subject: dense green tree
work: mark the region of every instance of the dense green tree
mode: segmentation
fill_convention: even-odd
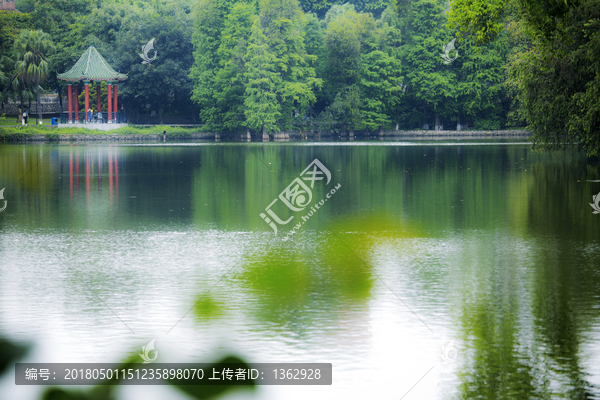
[[[194,85],[191,98],[200,108],[200,118],[206,122],[209,128],[218,128],[220,118],[218,109],[214,103],[215,83],[215,78],[219,65],[217,51],[220,45],[220,36],[224,23],[223,12],[217,0],[199,0],[194,9],[194,32],[193,36],[194,54],[194,63],[190,71],[190,77],[193,81]]]
[[[16,59],[13,53],[13,44],[19,33],[23,29],[32,29],[33,27],[30,14],[26,14],[4,11],[0,11],[0,102],[2,104],[10,99],[21,99],[21,106],[23,103],[23,97],[25,97],[25,101],[29,101],[29,91],[22,93],[19,88],[25,89],[26,85],[24,82],[13,82],[16,73],[15,68]]]
[[[248,42],[255,17],[255,6],[245,3],[237,3],[226,17],[220,45],[217,54],[220,61],[220,68],[215,75],[215,89],[214,98],[216,107],[219,111],[222,127],[227,130],[234,131],[238,128],[246,126],[245,108],[244,104],[245,98],[245,81],[244,77],[246,70],[245,59],[248,48]]]
[[[379,17],[386,8],[388,4],[386,0],[352,0],[348,3],[353,5],[358,12],[362,12],[371,13],[374,17]]]
[[[507,25],[516,20],[531,39],[530,47],[520,49],[510,64],[510,87],[516,90],[522,112],[534,134],[534,140],[539,147],[556,149],[568,146],[576,146],[583,149],[590,155],[600,153],[600,108],[597,100],[600,93],[600,60],[598,56],[600,4],[597,0],[585,0],[573,2],[556,2],[545,0],[496,1],[486,5],[480,0],[453,0],[450,23],[460,29],[464,36],[471,34],[480,42],[489,42]],[[511,13],[511,7],[517,11]]]
[[[394,68],[394,73],[401,74],[400,62],[402,54],[402,21],[400,17],[399,7],[396,0],[390,0],[388,6],[382,14],[381,19],[377,22],[381,25],[380,32],[380,49],[388,54],[392,59],[391,61],[397,65]],[[396,131],[399,127],[400,118],[403,107],[403,97],[406,87],[402,79],[394,81],[399,89],[390,94],[388,109],[388,114],[390,118],[395,124]]]
[[[327,80],[326,90],[334,97],[339,93],[358,82],[362,71],[361,54],[377,49],[375,35],[375,22],[371,15],[362,13],[357,13],[352,5],[345,4],[341,6],[333,6],[327,14],[324,21],[326,25],[325,37],[326,51],[326,63],[325,76]]]
[[[353,7],[339,16],[333,16],[330,13],[342,8],[335,5],[328,14],[331,18],[327,25],[325,41],[326,43],[326,54],[327,64],[326,69],[327,89],[335,95],[340,92],[346,87],[353,85],[359,79],[361,67],[361,39],[359,34],[357,13],[354,11]]]
[[[419,0],[412,3],[411,8],[406,16],[409,28],[408,33],[404,35],[406,42],[402,49],[403,66],[405,71],[407,90],[413,109],[422,118],[422,129],[429,129],[429,124],[431,113],[435,118],[435,130],[442,129],[441,117],[449,115],[448,101],[456,96],[456,75],[451,65],[444,64],[444,60],[440,55],[453,36],[453,32],[445,27],[446,19],[442,0]]]
[[[279,74],[281,79],[281,86],[277,88],[277,95],[281,115],[279,123],[279,129],[290,129],[295,115],[305,115],[308,111],[309,105],[316,101],[314,90],[322,85],[321,79],[316,78],[315,68],[310,64],[316,60],[316,56],[307,54],[304,42],[304,15],[297,0],[261,0],[259,3],[260,19],[268,45],[277,61],[276,70]]]
[[[300,4],[302,9],[305,13],[313,13],[317,16],[322,18],[330,8],[334,2],[327,0],[300,0]]]
[[[386,52],[391,56],[399,59],[401,54],[400,49],[402,44],[401,21],[396,0],[390,0],[389,4],[382,14],[381,19],[377,22],[380,26],[380,49]]]
[[[360,89],[358,84],[354,84],[345,88],[337,93],[331,104],[324,112],[327,116],[331,118],[340,125],[339,131],[344,136],[348,134],[347,129],[351,130],[349,135],[353,135],[355,129],[363,129],[363,117],[361,109],[361,96]]]
[[[337,5],[347,4],[353,7],[357,11],[370,13],[376,17],[380,16],[387,6],[387,0],[352,0],[348,1],[336,0],[300,0],[301,7],[305,13],[315,13],[318,17],[323,18],[324,16],[332,6]]]
[[[504,34],[493,42],[485,46],[478,45],[471,40],[466,40],[461,43],[461,55],[453,64],[457,71],[456,98],[457,107],[456,112],[457,130],[462,129],[463,120],[470,119],[474,122],[476,128],[491,129],[500,129],[505,122],[505,112],[501,100],[504,95],[504,88],[505,76],[504,69],[508,44]]]
[[[315,56],[310,59],[310,65],[314,67],[315,71],[317,77],[323,77],[325,72],[326,65],[324,32],[322,25],[315,14],[311,13],[306,15],[305,20],[305,48],[308,55]],[[318,112],[322,110],[327,101],[321,86],[315,89],[315,108],[318,108]],[[314,112],[312,103],[311,105],[310,103],[308,115],[310,123],[312,124]]]
[[[276,65],[281,62],[270,49],[259,18],[256,17],[253,24],[248,50],[246,66],[247,71],[245,75],[246,81],[246,86],[245,90],[246,96],[245,100],[247,124],[249,128],[262,132],[263,135],[277,131],[279,126],[278,121],[281,116],[281,110],[278,98],[277,91],[282,85],[281,75],[276,71]]]
[[[361,93],[361,103],[363,126],[368,130],[382,130],[384,126],[391,124],[391,119],[395,113],[395,106],[397,106],[400,100],[400,95],[402,91],[400,85],[402,81],[400,63],[398,60],[381,51],[374,51],[365,55],[362,61],[362,72],[360,81]]]
[[[16,13],[17,12],[0,11],[0,56],[7,56],[12,50],[13,44],[21,29],[33,29],[32,15],[28,14]]]
[[[600,155],[600,105],[598,101],[600,97],[600,22],[600,2],[585,1],[577,8],[571,9],[566,16],[565,24],[547,46],[537,41],[537,46],[521,54],[521,58],[512,64],[512,73],[518,83],[519,97],[530,127],[534,134],[534,142],[542,148],[559,149],[569,145],[583,149],[590,155]]]

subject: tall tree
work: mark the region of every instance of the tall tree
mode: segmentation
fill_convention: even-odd
[[[219,111],[214,103],[215,85],[215,77],[219,67],[218,49],[220,45],[220,37],[224,22],[224,15],[227,11],[227,7],[215,0],[199,0],[194,9],[194,33],[192,38],[194,49],[194,62],[189,75],[194,83],[191,99],[200,107],[200,118],[205,121],[209,128],[220,128],[220,120]]]
[[[25,96],[25,101],[29,100],[30,91],[26,92],[22,92],[26,87],[25,82],[16,80],[16,72],[14,68],[16,61],[13,51],[13,44],[21,29],[32,29],[33,25],[31,19],[31,15],[18,13],[14,12],[0,11],[0,101],[2,104],[12,98],[14,100],[21,99],[21,107]]]
[[[384,52],[377,50],[365,55],[362,61],[362,72],[360,81],[360,85],[362,93],[362,110],[364,127],[369,130],[374,130],[378,129],[382,131],[384,126],[388,125],[392,122],[391,118],[395,115],[395,106],[399,103],[402,90],[400,85],[402,81],[400,65],[400,61]]]
[[[245,3],[236,3],[225,19],[224,29],[221,36],[221,42],[217,54],[221,65],[215,76],[215,90],[214,95],[215,105],[219,111],[222,127],[227,130],[233,131],[246,125],[245,108],[245,81],[244,77],[246,70],[245,59],[248,48],[248,43],[252,29],[253,22],[255,18],[255,6]]]
[[[252,129],[262,132],[263,136],[269,133],[275,132],[279,128],[278,121],[281,116],[280,106],[277,92],[282,84],[281,76],[276,70],[276,65],[281,62],[270,49],[259,18],[255,17],[252,27],[252,31],[248,48],[246,67],[247,71],[245,75],[246,80],[245,99],[247,125]]]
[[[326,59],[325,73],[326,81],[325,91],[332,103],[326,111],[340,122],[342,134],[346,134],[346,129],[363,129],[363,114],[361,110],[361,92],[360,81],[363,70],[362,61],[362,55],[377,49],[377,39],[375,19],[369,14],[355,12],[354,5],[348,4],[336,5],[329,10],[324,20],[326,27],[325,33]]]
[[[306,14],[305,23],[305,47],[308,55],[313,56],[310,60],[310,65],[314,67],[316,76],[322,78],[324,75],[326,63],[325,52],[325,43],[323,27],[316,14],[311,13]],[[326,98],[322,89],[323,85],[315,89],[315,96],[316,98],[314,108],[320,111],[323,109],[326,102]],[[313,120],[313,106],[312,103],[309,107],[309,113],[310,123],[312,126]]]
[[[310,64],[317,59],[314,55],[307,54],[304,43],[305,29],[304,15],[297,0],[259,0],[260,20],[269,48],[273,53],[277,62],[275,66],[281,80],[281,85],[277,89],[277,97],[280,108],[279,129],[289,129],[296,114],[304,115],[308,111],[309,105],[316,101],[314,90],[322,85],[321,79],[316,78],[315,68]]]
[[[343,91],[347,87],[354,85],[359,80],[361,69],[361,35],[359,15],[352,6],[346,4],[343,6],[335,6],[329,11],[325,20],[327,24],[325,40],[326,46],[326,76],[328,85],[327,89],[334,95]]]
[[[505,94],[505,68],[508,49],[508,42],[505,34],[497,37],[495,41],[486,45],[478,44],[471,39],[467,39],[461,42],[461,55],[453,62],[452,66],[456,73],[455,97],[449,103],[450,107],[456,116],[457,130],[461,130],[468,119],[474,122],[474,127],[478,129],[500,129],[506,122],[506,111],[503,107],[503,98]]]
[[[429,124],[431,112],[435,117],[435,130],[442,129],[441,117],[445,115],[450,111],[447,106],[448,100],[455,97],[456,77],[451,65],[445,64],[441,55],[454,33],[445,27],[446,19],[442,0],[419,0],[412,3],[405,17],[405,22],[408,27],[408,34],[404,35],[406,39],[406,44],[402,50],[403,63],[406,73],[407,93],[412,101],[413,109],[421,111],[422,129],[429,129]]]
[[[37,104],[38,122],[42,122],[39,84],[45,80],[49,73],[49,66],[47,57],[55,53],[56,49],[49,35],[40,30],[35,31],[27,30],[23,30],[15,41],[13,49],[16,58],[15,69],[19,78],[35,87],[36,92]]]

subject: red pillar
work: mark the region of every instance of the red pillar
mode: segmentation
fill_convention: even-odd
[[[113,102],[114,118],[115,124],[117,121],[118,106],[117,97],[117,86],[116,82],[113,86],[114,99]]]
[[[78,82],[74,87],[74,101],[75,105],[74,109],[75,115],[75,121],[78,122],[79,122],[79,104],[78,95],[79,97],[78,88]]]
[[[89,81],[85,81],[84,83],[85,95],[85,111],[84,109],[85,115],[85,121],[88,122],[88,118],[89,102]]]
[[[108,96],[108,123],[112,123],[112,86],[111,82],[107,82]]]
[[[69,123],[72,123],[72,110],[73,112],[72,105],[72,84],[68,84],[68,113],[69,111],[68,117]]]
[[[100,89],[101,87],[99,82],[97,82],[97,88],[96,86],[97,94],[97,112],[100,112],[101,110],[101,100]]]

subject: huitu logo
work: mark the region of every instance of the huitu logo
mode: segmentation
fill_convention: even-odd
[[[0,212],[4,211],[6,209],[7,205],[7,201],[5,200],[4,199],[3,194],[5,189],[4,187],[1,191],[0,189],[0,200],[4,200],[4,205],[0,210]]]
[[[454,346],[455,339],[452,339],[446,346],[442,346],[442,352],[439,356],[444,360],[444,364],[447,364],[455,361],[458,353]]]
[[[314,159],[305,170],[301,173],[299,178],[295,178],[279,196],[265,208],[266,213],[260,213],[260,216],[273,230],[277,235],[278,227],[275,222],[280,225],[287,225],[295,216],[290,216],[288,220],[283,220],[276,214],[272,208],[275,204],[279,200],[293,212],[298,212],[302,211],[310,205],[313,199],[312,190],[316,181],[321,181],[326,179],[325,185],[328,185],[331,179],[331,173],[318,159]]]
[[[600,214],[600,192],[594,196],[593,197],[593,203],[589,203],[593,209],[594,209],[593,214]],[[1,194],[1,190],[0,192]]]
[[[458,51],[455,50],[454,44],[456,39],[454,39],[451,41],[445,46],[443,48],[444,53],[439,55],[444,59],[444,64],[451,64],[458,56]],[[450,53],[451,51],[455,51],[454,57],[450,57]]]
[[[155,40],[153,37],[146,45],[142,46],[142,54],[137,54],[145,61],[142,61],[142,64],[148,64],[152,62],[157,57],[157,53],[153,46]],[[154,56],[151,58],[149,58],[148,54],[150,51],[154,51]]]
[[[146,346],[142,346],[143,353],[139,353],[139,354],[144,361],[143,364],[146,364],[154,362],[157,359],[158,353],[155,349],[154,346],[155,339],[151,340]],[[154,356],[152,359],[150,356],[150,352],[154,350]]]

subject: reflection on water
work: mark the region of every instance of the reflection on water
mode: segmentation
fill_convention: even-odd
[[[600,178],[600,167],[576,153],[539,154],[531,152],[527,144],[472,143],[342,142],[330,144],[170,144],[166,146],[111,145],[1,145],[0,150],[0,184],[9,205],[0,215],[0,336],[39,342],[40,351],[32,356],[36,362],[111,361],[155,338],[160,354],[168,358],[167,347],[180,359],[201,361],[221,348],[232,349],[254,362],[333,362],[335,383],[330,387],[260,387],[257,399],[344,398],[412,399],[593,398],[600,397],[600,221],[588,205],[600,186],[585,181]],[[316,157],[325,164],[341,187],[337,194],[286,243],[276,236],[258,214]],[[439,349],[455,338],[458,351],[456,362],[444,364]],[[0,387],[0,392],[23,397],[16,388]],[[323,198],[323,189],[315,187],[314,199]]]

